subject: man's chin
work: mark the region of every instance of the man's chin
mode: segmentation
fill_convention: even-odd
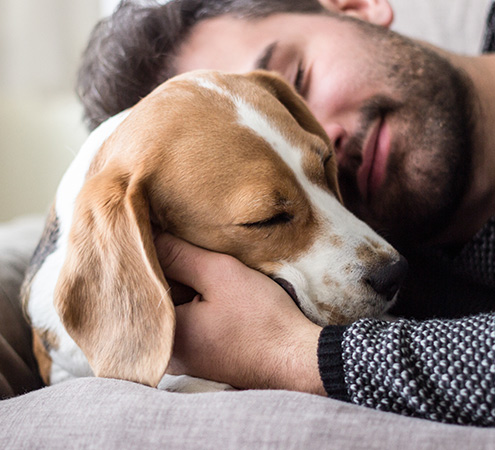
[[[420,202],[416,203],[403,201],[398,203],[392,203],[384,204],[378,211],[366,212],[362,211],[361,214],[357,214],[360,219],[364,221],[391,243],[400,250],[405,251],[404,249],[425,245],[434,240],[445,231],[448,226],[457,207],[452,203],[440,205],[426,205]]]
[[[379,234],[399,249],[426,244],[440,234],[447,228],[454,213],[459,206],[462,196],[459,187],[446,184],[443,189],[436,188],[437,196],[432,194],[434,189],[410,187],[407,191],[403,177],[399,176],[385,183],[375,195],[366,202],[362,200],[358,190],[352,182],[352,178],[344,173],[339,176],[340,189],[344,200],[344,205],[360,219],[366,223]]]

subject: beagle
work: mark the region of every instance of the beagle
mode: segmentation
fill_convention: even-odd
[[[35,252],[23,288],[24,306],[33,328],[34,349],[42,376],[47,384],[83,376],[114,377],[157,387],[165,373],[173,348],[175,316],[169,287],[157,258],[152,236],[165,230],[198,246],[231,255],[278,281],[292,296],[306,316],[318,324],[346,324],[363,317],[382,315],[395,300],[407,264],[395,249],[343,207],[337,183],[336,163],[330,140],[296,92],[276,75],[261,71],[240,75],[198,70],[166,81],[132,108],[105,121],[87,139],[61,181],[40,242]]]

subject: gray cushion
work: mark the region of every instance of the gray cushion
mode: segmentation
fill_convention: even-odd
[[[87,378],[64,383],[0,402],[0,448],[91,448],[120,449],[124,448],[209,449],[275,449],[328,448],[343,449],[352,448],[375,449],[393,448],[408,449],[461,449],[488,448],[495,440],[495,430],[444,425],[371,410],[313,395],[282,391],[257,391],[186,394],[169,393],[129,382],[106,379]]]

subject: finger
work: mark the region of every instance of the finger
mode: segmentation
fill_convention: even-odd
[[[218,254],[202,249],[186,242],[167,233],[163,233],[155,239],[155,245],[157,250],[158,258],[165,276],[192,288],[197,292],[203,293],[211,283],[211,276],[209,268],[215,264],[215,260]]]

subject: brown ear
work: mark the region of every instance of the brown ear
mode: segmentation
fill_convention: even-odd
[[[253,79],[257,84],[262,86],[285,106],[303,129],[310,133],[318,136],[325,141],[326,144],[330,146],[331,144],[327,134],[313,115],[304,101],[298,93],[286,82],[279,76],[273,72],[258,70],[245,75],[249,78]]]
[[[273,72],[262,70],[257,70],[246,75],[258,84],[265,88],[268,92],[280,101],[291,114],[302,128],[309,133],[317,136],[321,138],[332,154],[334,154],[334,148],[328,136],[323,128],[311,112],[302,97],[297,93],[293,87],[286,82],[278,75]],[[343,201],[338,187],[336,175],[337,171],[336,159],[333,157],[327,165],[327,169],[329,173],[333,174],[333,179],[328,181],[332,184],[332,188],[341,202]]]
[[[165,372],[172,352],[175,323],[174,309],[167,285],[158,262],[152,236],[148,202],[137,176],[124,173],[116,168],[109,167],[86,182],[76,201],[72,228],[70,232],[66,259],[55,290],[55,304],[64,325],[71,336],[84,352],[96,376],[119,378],[156,386]]]

